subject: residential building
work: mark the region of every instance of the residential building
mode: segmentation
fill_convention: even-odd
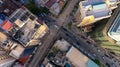
[[[58,0],[50,7],[50,11],[53,15],[58,16],[60,12],[63,8],[63,7],[65,4],[67,0]]]
[[[45,3],[49,1],[50,0],[34,0],[34,1],[38,7],[43,6],[44,6]]]
[[[16,59],[10,56],[9,56],[7,51],[2,50],[1,46],[0,48],[0,67],[9,67],[13,64]]]
[[[21,6],[17,1],[13,0],[0,0],[1,4],[0,5],[0,13],[1,13],[8,17],[17,9],[21,7]]]
[[[27,57],[28,60],[29,57],[27,56],[30,56],[36,48],[36,45],[40,45],[41,43],[41,39],[48,31],[49,30],[47,26],[44,22],[40,20],[26,8],[20,4],[19,5],[18,1],[14,0],[0,0],[0,67],[11,67],[12,63],[13,64],[16,59],[21,59],[20,61],[24,63],[25,63],[22,58]]]
[[[34,15],[28,10],[24,7],[17,9],[10,17],[9,15],[9,20],[13,23],[13,27],[12,28],[9,32],[9,34],[10,34],[24,46],[27,47],[25,46],[38,45],[40,43],[40,39],[47,33],[48,29],[47,25],[42,22],[39,20],[38,19],[35,15]]]
[[[16,59],[8,55],[6,52],[2,53],[0,51],[0,67],[11,67],[11,66],[14,62]]]
[[[78,26],[82,26],[82,27],[93,24],[97,21],[107,18],[111,16],[112,10],[113,9],[117,7],[117,2],[118,4],[119,0],[85,0],[87,1],[82,1],[79,3],[80,7],[81,18],[82,20]]]
[[[110,22],[114,22],[113,23],[109,29],[107,33],[108,33],[108,36],[115,40],[115,41],[120,42],[120,13],[118,14],[117,15],[116,19],[115,17],[113,21]],[[112,17],[111,19],[113,19]]]
[[[69,1],[67,0],[35,0],[35,2],[38,7],[42,6],[43,7],[47,7],[53,15],[58,16],[64,5],[65,5],[66,1]]]
[[[26,56],[28,56],[32,54],[36,47],[37,46],[25,48],[19,44],[15,45],[16,46],[12,45],[14,46],[10,52],[9,55],[17,59],[22,58]]]
[[[7,20],[3,21],[3,23],[1,24],[1,28],[5,30],[5,31],[9,31],[12,27],[12,23],[8,20]]]
[[[66,56],[70,62],[70,63],[72,66],[73,67],[91,67],[91,64],[88,63],[91,63],[91,60],[86,56],[79,51],[79,50],[72,46],[66,55]],[[97,64],[92,61],[93,65],[92,63],[92,67],[99,67]]]

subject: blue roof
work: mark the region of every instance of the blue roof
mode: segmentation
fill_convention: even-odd
[[[100,66],[96,64],[96,63],[89,59],[89,61],[87,63],[87,67],[100,67]]]
[[[4,21],[6,16],[5,15],[0,13],[0,19]]]
[[[100,3],[102,4],[97,4],[93,5],[93,9],[96,10],[98,10],[106,8],[107,5],[104,3]]]
[[[25,49],[21,56],[22,57],[29,55],[31,55],[35,49],[36,46],[32,46],[34,47],[25,48]]]
[[[3,22],[4,21],[0,19],[0,26]]]

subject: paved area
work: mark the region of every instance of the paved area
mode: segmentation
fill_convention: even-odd
[[[65,9],[62,14],[61,14],[57,20],[58,25],[60,25],[60,26],[64,24],[65,23],[67,22],[65,21],[69,19],[69,15],[73,9],[75,4],[79,1],[77,0],[70,0],[70,1],[67,5]]]

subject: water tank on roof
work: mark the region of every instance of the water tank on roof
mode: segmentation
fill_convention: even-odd
[[[9,13],[11,11],[9,9],[5,9],[4,12],[5,13]]]

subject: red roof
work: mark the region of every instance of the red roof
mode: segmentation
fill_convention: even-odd
[[[48,9],[49,8],[58,0],[49,0],[49,1],[45,3],[45,5]]]
[[[5,20],[2,24],[1,26],[4,30],[9,31],[12,26],[12,24],[9,20]]]
[[[29,55],[22,58],[19,59],[19,62],[22,62],[20,63],[25,64],[29,57],[29,56]]]

